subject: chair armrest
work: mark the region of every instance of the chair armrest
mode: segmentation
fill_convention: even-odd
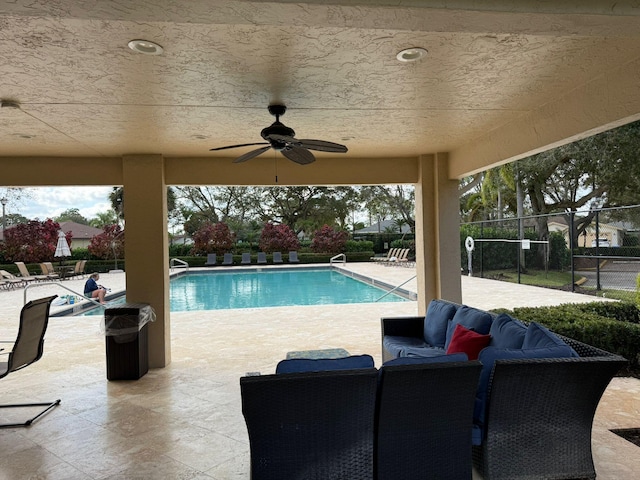
[[[381,329],[383,337],[387,335],[394,336],[399,336],[423,338],[424,334],[424,316],[408,316],[406,317],[389,317],[381,319]]]

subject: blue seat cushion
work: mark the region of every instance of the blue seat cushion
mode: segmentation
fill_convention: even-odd
[[[339,370],[346,370],[366,368],[374,368],[374,363],[373,358],[369,355],[358,355],[335,359],[289,359],[280,361],[276,368],[276,374],[312,372]]]
[[[474,422],[481,427],[484,422],[485,414],[486,398],[490,379],[494,364],[496,360],[513,359],[556,358],[566,358],[574,356],[575,353],[572,348],[565,344],[564,346],[560,346],[526,349],[517,349],[499,348],[490,346],[483,349],[479,354],[478,359],[482,364],[482,368],[479,381],[474,410]]]
[[[389,366],[406,365],[415,365],[437,363],[462,362],[468,360],[466,353],[457,353],[448,355],[444,354],[431,357],[405,357],[393,359],[388,361],[383,364],[383,367]]]
[[[436,357],[446,355],[446,351],[441,348],[427,346],[417,347],[407,346],[400,351],[400,357],[416,357],[423,358]]]
[[[522,347],[524,349],[538,348],[545,347],[564,346],[570,348],[566,343],[550,331],[545,327],[535,322],[531,322],[528,327],[525,335]],[[575,357],[580,356],[572,349],[571,349]]]
[[[393,336],[385,335],[383,339],[383,348],[395,357],[400,357],[403,350],[408,347],[413,347],[428,348],[429,346],[423,339],[416,337]]]
[[[444,348],[446,340],[446,335],[449,322],[454,316],[459,306],[440,300],[432,300],[429,304],[424,324],[424,340],[430,345],[435,347]]]
[[[503,313],[497,316],[492,323],[489,332],[491,336],[490,346],[494,346],[498,348],[508,348],[517,349],[522,348],[527,328],[524,324],[508,315]]]
[[[487,312],[471,307],[470,307],[464,305],[458,308],[452,320],[450,321],[447,329],[445,345],[445,350],[447,349],[450,343],[457,325],[460,324],[468,329],[484,335],[489,333],[493,317]]]

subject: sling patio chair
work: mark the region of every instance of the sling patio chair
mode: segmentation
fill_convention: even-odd
[[[233,265],[233,254],[231,253],[225,253],[223,257],[223,260],[222,265],[224,266],[228,266]]]
[[[273,260],[272,260],[274,264],[282,264],[283,262],[282,256],[281,252],[274,252],[273,255]]]
[[[257,263],[260,264],[267,264],[266,253],[264,252],[258,252]]]
[[[247,252],[243,253],[242,252],[241,263],[243,265],[247,265],[251,264],[251,254]]]
[[[216,266],[217,264],[217,257],[216,253],[210,253],[208,254],[207,255],[207,260],[205,264],[205,266]]]
[[[24,368],[36,362],[42,357],[45,333],[47,328],[51,303],[58,295],[52,296],[30,301],[21,310],[19,326],[17,337],[14,342],[2,342],[14,344],[9,352],[0,351],[0,379],[12,373]],[[23,422],[12,422],[0,424],[0,428],[28,427],[35,421],[59,404],[61,399],[52,402],[11,404],[0,405],[0,410],[9,409],[43,407],[36,415]]]
[[[44,281],[48,279],[46,275],[31,275],[28,270],[24,262],[14,262],[18,269],[20,273],[21,278],[23,278],[27,281]]]

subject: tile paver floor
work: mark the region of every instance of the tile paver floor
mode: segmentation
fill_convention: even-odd
[[[0,380],[0,401],[63,399],[61,405],[29,429],[0,430],[0,479],[221,479],[249,479],[248,440],[240,408],[239,377],[248,372],[271,373],[288,351],[327,348],[344,348],[353,354],[371,354],[380,366],[380,317],[417,314],[416,302],[184,312],[171,313],[171,365],[162,369],[154,369],[137,381],[106,381],[105,342],[98,325],[103,317],[62,317],[51,319],[42,360]],[[636,479],[640,469],[640,448],[610,432],[609,428],[640,428],[640,380],[629,378],[615,378],[606,392],[597,413],[593,434],[594,456],[599,479]],[[541,305],[594,300],[580,295],[463,277],[463,303],[486,309],[522,305]],[[23,291],[0,292],[0,339],[14,339],[23,298]],[[397,285],[416,274],[412,268],[366,264],[346,264],[350,268]],[[115,290],[124,288],[124,274],[102,274],[101,283]],[[29,299],[52,293],[67,294],[54,286],[29,288]],[[63,283],[80,291],[85,280],[68,280]],[[416,290],[414,279],[406,287]]]

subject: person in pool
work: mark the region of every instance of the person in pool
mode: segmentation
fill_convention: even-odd
[[[105,304],[104,298],[106,293],[106,289],[102,286],[97,284],[97,280],[99,280],[99,274],[94,271],[86,282],[84,288],[84,294],[86,297],[99,300],[100,304]]]

